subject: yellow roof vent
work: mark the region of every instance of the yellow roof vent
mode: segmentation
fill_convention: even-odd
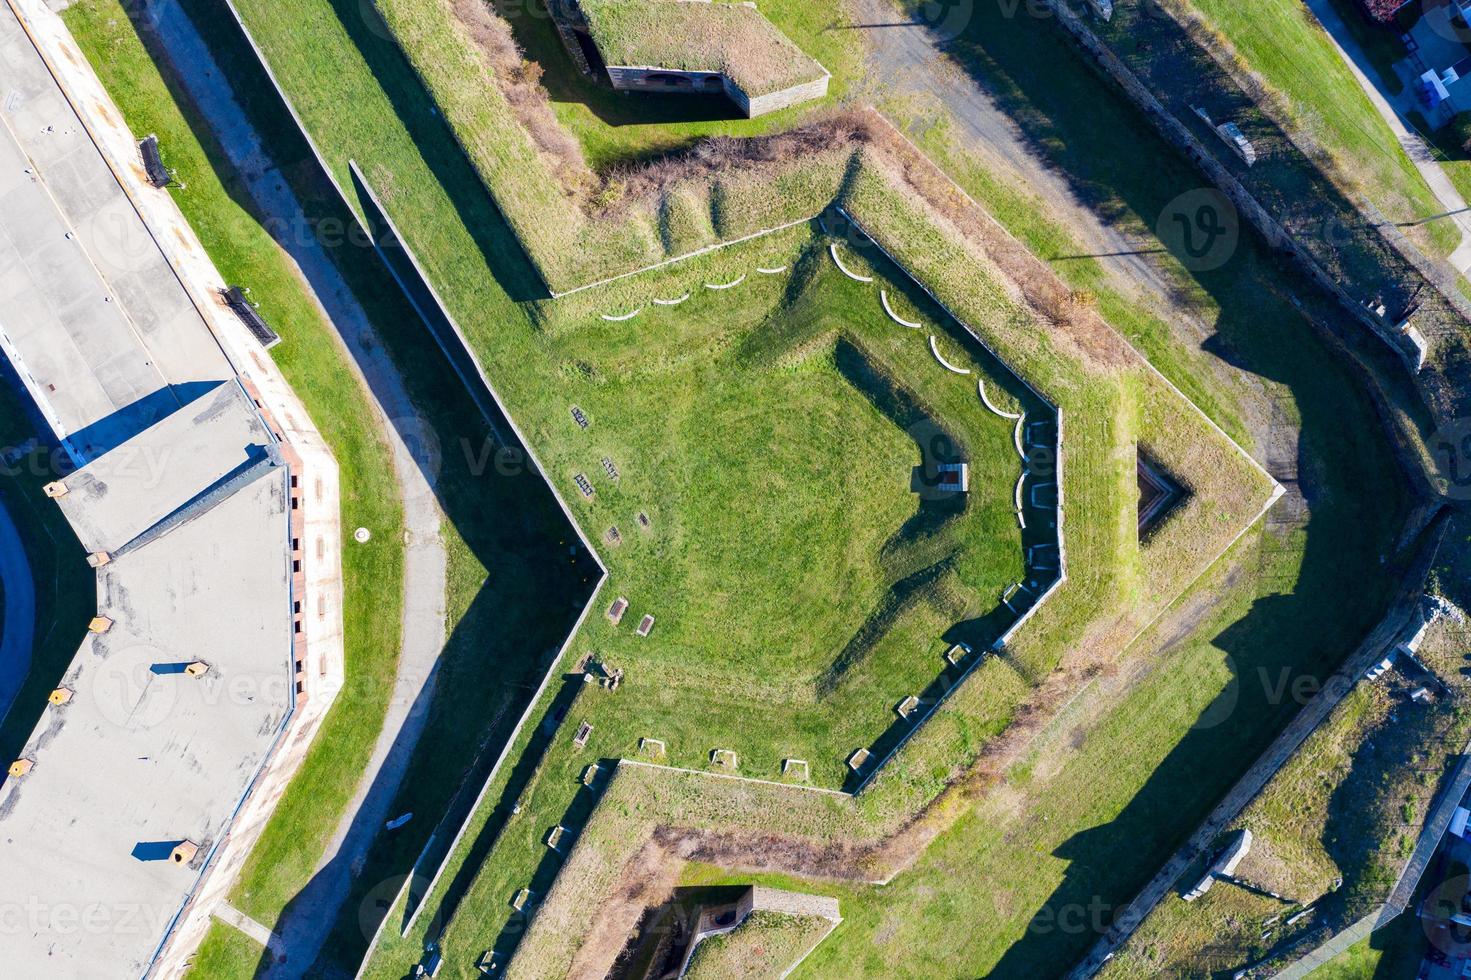
[[[64,687],[60,687],[51,692],[48,698],[49,703],[54,706],[59,706],[67,704],[74,696],[74,691]]]
[[[175,846],[170,855],[170,862],[176,865],[188,865],[195,857],[199,850],[199,845],[189,840],[184,840]]]
[[[91,620],[88,627],[89,631],[94,634],[104,634],[108,632],[114,624],[112,619],[108,617],[99,615]]]
[[[34,767],[34,761],[27,759],[19,759],[9,766],[8,773],[11,778],[21,778],[28,774]]]
[[[203,661],[196,661],[189,664],[185,669],[185,673],[194,678],[200,678],[205,676],[211,669],[209,664]]]
[[[59,498],[64,496],[68,493],[68,489],[64,482],[60,481],[55,481],[45,485],[42,490],[48,498]]]

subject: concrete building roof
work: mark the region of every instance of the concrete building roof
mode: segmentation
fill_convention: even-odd
[[[297,655],[306,656],[295,538],[304,535],[295,447],[281,447],[254,399],[262,378],[243,383],[205,318],[216,311],[194,301],[8,4],[0,5],[0,346],[76,466],[57,501],[87,550],[110,555],[97,569],[97,616],[48,705],[16,705],[38,720],[16,764],[0,784],[0,976],[59,978],[137,978],[149,972],[177,922],[198,923],[228,879],[211,873],[237,864],[275,789],[258,779],[302,741],[276,751],[284,732],[312,714],[299,689]]]
[[[274,464],[218,502],[98,570],[98,613],[113,622],[103,634],[89,634],[62,680],[71,700],[46,708],[22,755],[34,768],[0,787],[0,909],[7,910],[6,971],[16,976],[83,977],[142,976],[285,725],[295,702],[292,650],[292,572],[289,553],[289,479],[286,467]],[[182,867],[168,858],[183,840],[199,845],[199,853]],[[209,664],[202,678],[184,670],[196,660]]]
[[[183,404],[177,386],[202,379],[222,379],[233,375],[229,363],[128,198],[8,7],[0,6],[0,71],[6,80],[0,134],[0,347],[10,357],[44,415],[79,462],[100,454]]]
[[[687,0],[577,0],[592,39],[607,65],[721,73],[753,98],[826,77],[827,72],[749,2],[691,2]]]
[[[66,494],[57,501],[87,552],[114,554],[177,511],[255,465],[269,460],[275,441],[237,381],[221,382],[213,390],[65,478]]]

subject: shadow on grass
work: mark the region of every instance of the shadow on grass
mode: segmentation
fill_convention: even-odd
[[[1376,570],[1349,593],[1340,575],[1341,566],[1366,556],[1350,556],[1323,526],[1344,516],[1322,507],[1310,521],[1309,545],[1295,592],[1258,597],[1245,617],[1224,627],[1209,643],[1226,654],[1234,675],[1116,816],[1070,837],[1051,852],[1069,863],[1063,880],[1033,919],[1027,933],[1007,950],[991,975],[999,977],[1027,977],[1064,970],[1081,956],[1111,923],[1112,915],[1137,893],[1167,855],[1177,848],[1301,707],[1288,693],[1299,677],[1325,680],[1367,633],[1384,610],[1394,577],[1408,564],[1403,556]],[[1069,931],[1057,924],[1083,921],[1087,927]],[[1172,657],[1191,656],[1189,648],[1171,652]],[[1099,910],[1091,919],[1077,910]]]
[[[331,0],[331,4],[344,30],[358,49],[431,173],[442,188],[482,254],[487,267],[502,288],[517,303],[548,298],[548,289],[457,141],[454,134],[371,3],[360,0]],[[328,161],[338,170],[345,161]]]
[[[447,522],[468,549],[469,568],[450,560],[451,592],[466,596],[466,608],[447,610],[456,623],[436,664],[434,683],[409,710],[408,722],[429,715],[393,800],[392,812],[425,815],[388,834],[367,827],[374,840],[317,962],[321,970],[354,969],[377,921],[369,899],[380,883],[408,873],[436,828],[432,815],[446,814],[440,827],[456,829],[588,596],[599,572],[522,446],[506,438],[511,429],[484,390],[471,392],[435,343],[365,236],[354,233],[331,245],[325,229],[357,229],[356,218],[338,197],[220,0],[182,0],[274,161],[290,179],[303,210],[301,226],[265,220],[208,127],[157,49],[158,37],[139,23],[140,32],[200,143],[234,199],[293,253],[305,244],[291,237],[304,228],[323,231],[321,244],[373,322],[439,452],[414,453]],[[457,187],[467,226],[475,232],[491,267],[524,284],[529,273],[524,257],[445,131],[430,132],[423,93],[400,96],[420,107],[414,123],[405,118],[446,187]],[[381,82],[417,83],[388,41],[361,36],[362,19],[338,3],[345,24],[364,49],[376,52]],[[282,924],[319,901],[347,857],[340,855],[318,872],[281,914]],[[412,450],[423,445],[424,427],[414,418],[389,420]],[[347,710],[354,695],[349,664],[349,686],[335,710]],[[407,749],[402,730],[390,751],[401,757]],[[456,575],[480,578],[479,586],[455,583]],[[382,775],[370,792],[388,792]],[[367,356],[349,345],[349,356]]]
[[[614,90],[608,82],[597,51],[586,51],[593,78],[581,72],[567,53],[543,0],[491,0],[494,11],[510,25],[513,36],[529,60],[543,67],[542,84],[552,102],[582,104],[605,125],[612,127],[674,125],[695,123],[744,120],[744,116],[733,102],[724,96],[699,93],[625,93]],[[648,161],[658,154],[625,157],[621,162],[631,164]]]
[[[1387,608],[1394,583],[1393,566],[1381,564],[1407,508],[1407,492],[1357,372],[1338,356],[1344,344],[1375,366],[1423,430],[1429,417],[1389,350],[1358,328],[1262,242],[1247,234],[1223,268],[1189,274],[1220,311],[1207,348],[1240,369],[1282,386],[1301,420],[1298,429],[1279,434],[1294,441],[1303,471],[1277,474],[1307,497],[1311,516],[1302,532],[1305,546],[1292,593],[1260,595],[1244,618],[1221,631],[1213,643],[1232,657],[1237,681],[1201,718],[1224,719],[1193,730],[1175,745],[1117,815],[1067,839],[1053,853],[1071,862],[1065,877],[1027,933],[1002,956],[994,976],[1052,975],[1063,972],[1097,938],[1090,929],[1068,934],[1038,925],[1066,909],[1117,908],[1128,900],[1296,711],[1296,703],[1272,703],[1261,677],[1327,676]],[[1157,136],[1151,124],[1089,67],[1056,23],[1006,16],[993,4],[976,4],[967,30],[946,51],[1017,123],[1029,144],[1104,221],[1147,230],[1177,196],[1204,185],[1198,171]],[[1335,333],[1326,338],[1304,320],[1300,304]]]
[[[1118,225],[1141,238],[1147,251],[1163,245],[1151,231],[1181,195],[1207,185],[1197,169],[1157,134],[1152,124],[1086,61],[1064,30],[1050,19],[1007,16],[994,4],[976,4],[967,28],[944,50],[957,67],[971,77],[1014,121],[1035,157],[1049,164],[1075,195],[1107,224]],[[1322,354],[1322,344],[1296,345],[1310,331],[1291,304],[1298,299],[1345,344],[1378,368],[1397,400],[1426,435],[1432,427],[1420,396],[1395,356],[1248,229],[1243,229],[1242,242],[1228,262],[1216,269],[1191,272],[1192,258],[1177,252],[1185,273],[1221,310],[1211,348],[1245,370],[1293,385],[1293,375]],[[1356,209],[1258,112],[1246,127],[1251,137],[1279,149],[1266,164],[1247,173],[1228,152],[1219,154],[1271,208],[1279,206],[1287,224],[1333,267],[1342,267],[1366,296],[1381,291],[1390,307],[1414,294],[1418,280],[1363,221]],[[1196,119],[1186,103],[1218,93],[1207,105],[1222,119],[1251,104],[1161,11],[1147,17],[1131,8],[1125,12],[1169,40],[1156,42],[1150,50],[1168,50],[1208,78],[1185,78],[1155,89],[1209,147],[1219,139]],[[1120,30],[1117,23],[1108,28],[1110,38]]]

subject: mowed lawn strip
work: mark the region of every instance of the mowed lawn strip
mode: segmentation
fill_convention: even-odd
[[[358,782],[380,727],[395,673],[402,601],[402,513],[386,444],[330,325],[324,322],[289,260],[243,203],[245,193],[237,178],[215,168],[222,155],[193,111],[181,109],[122,6],[114,0],[86,0],[67,9],[65,21],[135,133],[157,133],[166,165],[177,171],[187,189],[175,189],[174,197],[226,281],[248,286],[263,315],[284,338],[271,355],[306,406],[338,462],[341,477],[347,684],[245,869],[234,898],[244,912],[270,922],[306,880]],[[373,541],[363,546],[351,540],[351,530],[361,526],[373,531]]]

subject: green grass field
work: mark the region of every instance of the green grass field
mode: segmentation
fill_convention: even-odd
[[[1069,550],[1080,569],[1110,569],[1101,577],[1085,571],[1080,589],[1067,588],[1015,642],[1012,655],[989,662],[880,776],[873,791],[842,819],[861,840],[893,831],[897,820],[939,792],[953,771],[953,758],[970,758],[1003,729],[1035,680],[1055,668],[1066,639],[1098,625],[1099,603],[1123,602],[1103,618],[1121,638],[1137,628],[1213,557],[1208,548],[1191,549],[1190,541],[1224,543],[1263,498],[1240,494],[1241,482],[1252,483],[1244,459],[1189,422],[1191,411],[1136,367],[1117,378],[1083,371],[1001,294],[980,265],[923,228],[914,206],[885,192],[880,177],[858,180],[846,206],[876,228],[892,221],[890,246],[903,254],[1001,350],[1029,351],[1028,373],[1069,391],[1063,410],[1077,413],[1067,443]],[[741,666],[721,656],[719,669],[694,659],[660,672],[654,688],[639,689],[636,679],[649,669],[629,667],[630,680],[612,697],[593,689],[569,705],[547,697],[543,716],[567,721],[549,747],[544,736],[529,735],[514,749],[521,758],[546,756],[528,775],[501,775],[473,823],[472,839],[488,841],[452,855],[446,883],[428,900],[434,916],[455,912],[442,943],[463,970],[475,944],[508,950],[518,936],[507,900],[524,883],[539,893],[553,884],[575,895],[597,894],[597,887],[561,884],[557,863],[539,842],[554,825],[575,826],[610,811],[607,803],[592,811],[595,795],[580,790],[579,776],[589,761],[636,756],[640,736],[665,740],[669,752],[659,761],[709,770],[708,750],[728,747],[739,753],[742,774],[778,779],[783,757],[806,758],[819,785],[828,771],[840,777],[847,752],[863,744],[861,724],[883,723],[894,703],[933,672],[953,628],[926,612],[937,633],[896,625],[902,644],[877,645],[867,661],[874,680],[840,688],[834,717],[810,709],[786,719],[774,699],[742,705],[730,674]],[[949,426],[978,409],[973,388],[941,370],[920,338],[883,317],[871,286],[857,286],[832,268],[821,244],[789,231],[796,252],[778,251],[773,237],[554,304],[542,329],[557,338],[553,361],[578,367],[559,405],[522,415],[534,429],[551,413],[544,441],[552,473],[573,470],[555,461],[569,452],[569,440],[556,438],[556,425],[571,433],[572,453],[583,438],[562,416],[568,399],[581,406],[590,399],[579,392],[606,385],[612,396],[622,392],[603,366],[610,357],[626,371],[634,362],[617,358],[618,336],[639,337],[640,357],[652,365],[637,377],[652,387],[666,339],[681,345],[675,362],[709,358],[709,351],[754,352],[788,371],[813,370],[828,346],[815,340],[826,321],[843,327],[909,372],[900,379],[932,379],[917,391],[937,406],[957,399],[962,409],[936,415]],[[789,265],[800,287],[781,290],[788,302],[780,319],[769,315],[753,336],[733,340],[685,336],[691,322],[702,329],[740,319],[726,306],[719,319],[684,312],[609,326],[592,311],[628,309],[636,297],[677,297],[690,290],[711,305],[734,300],[700,291],[704,282],[728,283],[743,269]],[[1196,490],[1196,497],[1142,554],[1114,508],[1130,513],[1128,439],[1136,433],[1155,447]],[[678,637],[638,641],[595,620],[577,637],[572,650],[619,650],[615,636],[623,636],[623,652],[610,657],[620,667],[643,645],[678,643]],[[405,941],[386,933],[371,975],[394,976],[417,959],[424,921]],[[622,593],[623,546],[607,551],[611,577],[602,602]],[[804,250],[823,264],[827,289],[818,294],[804,281]],[[616,398],[618,418],[590,411],[590,436],[606,425],[622,426],[627,398]],[[568,728],[584,720],[594,726],[586,751],[568,745]],[[639,836],[614,829],[603,835],[624,855]],[[1007,527],[1011,467],[1006,468],[997,523]],[[762,679],[776,677],[782,661],[768,651],[762,657]],[[525,967],[530,975],[561,972],[566,963],[554,958],[551,965]],[[871,271],[888,275],[891,295],[901,289],[887,263],[875,263]],[[580,933],[536,925],[565,945]],[[760,280],[743,283],[740,303],[764,289]],[[936,311],[910,296],[922,319],[932,321]],[[965,349],[956,335],[945,349],[953,360]],[[482,848],[489,848],[489,860],[477,875],[473,864]],[[966,552],[985,556],[985,545],[971,538]],[[647,574],[645,558],[629,565],[627,572]],[[994,433],[1006,455],[1007,426]],[[786,343],[768,354],[769,333]],[[754,725],[745,709],[759,708],[762,724]],[[573,496],[579,515],[594,507]],[[591,534],[609,518],[585,521]],[[808,326],[807,311],[819,309],[823,316]],[[1017,573],[1010,569],[992,582],[1004,584]],[[1119,416],[1119,429],[1108,428],[1109,412]],[[508,817],[511,800],[521,812]],[[536,923],[561,921],[551,914]]]
[[[1219,565],[1203,587],[1219,588],[1223,601],[1180,642],[1151,632],[1130,648],[1124,666],[1143,664],[1144,680],[1074,702],[1061,731],[1045,733],[983,809],[968,810],[894,886],[853,891],[847,942],[820,947],[804,970],[866,973],[901,960],[922,969],[997,969],[1004,973],[1056,969],[1089,937],[1037,935],[1036,919],[1093,895],[1121,901],[1291,711],[1248,697],[1225,732],[1197,732],[1193,724],[1239,671],[1261,664],[1312,673],[1336,661],[1369,618],[1391,573],[1378,567],[1398,514],[1396,491],[1370,418],[1347,379],[1271,285],[1241,284],[1250,304],[1221,303],[1234,353],[1295,394],[1321,500],[1309,531],[1286,543],[1279,570],[1297,586],[1292,596]],[[596,318],[688,290],[713,303],[703,286],[773,262],[768,240],[557,304],[517,304],[539,294],[519,249],[394,46],[361,26],[354,11],[321,0],[287,12],[252,1],[241,5],[249,24],[345,187],[347,159],[356,159],[413,245],[591,538],[618,522],[626,547],[664,558],[627,526],[640,501],[669,499],[674,515],[650,512],[655,532],[680,530],[682,510],[708,508],[690,471],[667,484],[642,472],[679,472],[685,460],[658,442],[693,441],[691,406],[702,405],[710,422],[749,410],[708,376],[712,364],[743,369],[741,339],[770,332],[760,310],[687,322],[646,313],[628,327]],[[1217,492],[1252,480],[1217,467],[1217,446],[1146,371],[1078,373],[1068,340],[1015,313],[965,255],[949,254],[924,275],[992,341],[1009,337],[1009,358],[1061,399],[1068,414],[1068,541],[1075,579],[1020,638],[1011,660],[993,660],[955,695],[857,805],[862,827],[880,827],[935,795],[963,760],[974,758],[1006,725],[1018,700],[1058,665],[1062,651],[1085,638],[1120,647],[1208,563],[1252,501]],[[630,753],[655,722],[671,732],[670,751],[703,766],[715,736],[739,739],[740,767],[769,773],[792,746],[821,748],[813,767],[847,755],[828,729],[841,724],[855,734],[890,711],[897,695],[851,689],[867,716],[763,719],[765,691],[740,701],[740,670],[705,675],[704,698],[662,694],[661,665],[697,670],[691,649],[663,643],[743,616],[707,603],[707,592],[668,588],[643,602],[661,619],[649,640],[606,649],[629,676],[618,693],[554,687],[496,779],[462,849],[452,855],[445,887],[462,896],[449,930],[458,973],[484,948],[499,946],[515,889],[555,881],[556,864],[541,842],[555,821],[586,819],[593,801],[577,781],[586,762]],[[815,418],[869,431],[881,446],[903,446],[891,421],[847,379],[834,332],[832,355],[826,337],[758,374],[761,395],[807,405],[803,376],[830,393]],[[1180,549],[1132,541],[1132,447],[1151,440],[1181,473],[1196,459],[1196,506],[1172,521]],[[738,427],[718,429],[735,451],[697,456],[758,493],[822,509],[801,487],[761,484]],[[811,309],[836,309],[860,336],[875,308],[843,297],[851,286],[828,268]],[[898,207],[900,233],[889,243],[907,264],[923,269],[933,250],[921,213]],[[603,387],[670,413],[669,421],[631,418],[620,402],[603,401],[581,443],[568,407],[606,397]],[[398,976],[418,957],[423,931],[385,946],[374,972]],[[877,185],[858,183],[848,203],[878,225],[892,203]],[[921,346],[910,342],[893,374],[912,388],[919,366],[952,383]],[[945,627],[945,618],[916,613],[901,646],[916,663],[932,654],[910,643]],[[713,553],[754,561],[745,537],[705,530],[698,542]],[[760,592],[766,583],[701,564],[705,584]],[[802,290],[781,299],[779,325],[794,334],[801,325]],[[868,675],[887,680],[886,668],[920,669],[875,649],[864,662]],[[585,717],[596,725],[586,753],[569,751],[570,728]],[[799,270],[805,249],[825,261],[803,230],[782,246]],[[1322,615],[1349,593],[1363,598],[1355,618]],[[661,571],[630,560],[624,574],[658,588]],[[589,505],[568,482],[579,471],[601,483]],[[1002,909],[976,880],[1015,883]],[[794,660],[807,670],[832,659],[796,644]],[[1353,485],[1375,488],[1373,508],[1335,490]],[[869,516],[901,513],[897,499],[880,493]],[[603,454],[621,470],[616,493],[600,473]],[[658,386],[675,378],[710,382],[693,393]],[[811,461],[798,452],[781,458],[800,473]],[[1247,249],[1250,273],[1273,280]],[[783,583],[802,582],[804,569],[787,567]],[[959,922],[969,924],[960,950],[951,936]],[[568,660],[603,645],[578,641]],[[1251,538],[1231,557],[1254,560]],[[862,556],[844,556],[843,569],[863,569]],[[758,414],[765,426],[782,424],[774,410]],[[663,600],[678,611],[666,619],[655,605]],[[761,514],[740,500],[735,516]],[[1285,629],[1292,642],[1266,644]],[[599,602],[617,595],[616,576]],[[1206,384],[1225,407],[1231,397]]]
[[[1335,179],[1367,197],[1394,220],[1407,221],[1444,211],[1360,86],[1328,36],[1299,0],[1265,0],[1246,6],[1226,0],[1184,0],[1230,43],[1250,71],[1258,73],[1284,102],[1289,122],[1329,153]],[[1430,241],[1439,254],[1447,254],[1460,240],[1454,226],[1447,221],[1425,227]],[[1363,15],[1351,8],[1344,16],[1351,23]]]

